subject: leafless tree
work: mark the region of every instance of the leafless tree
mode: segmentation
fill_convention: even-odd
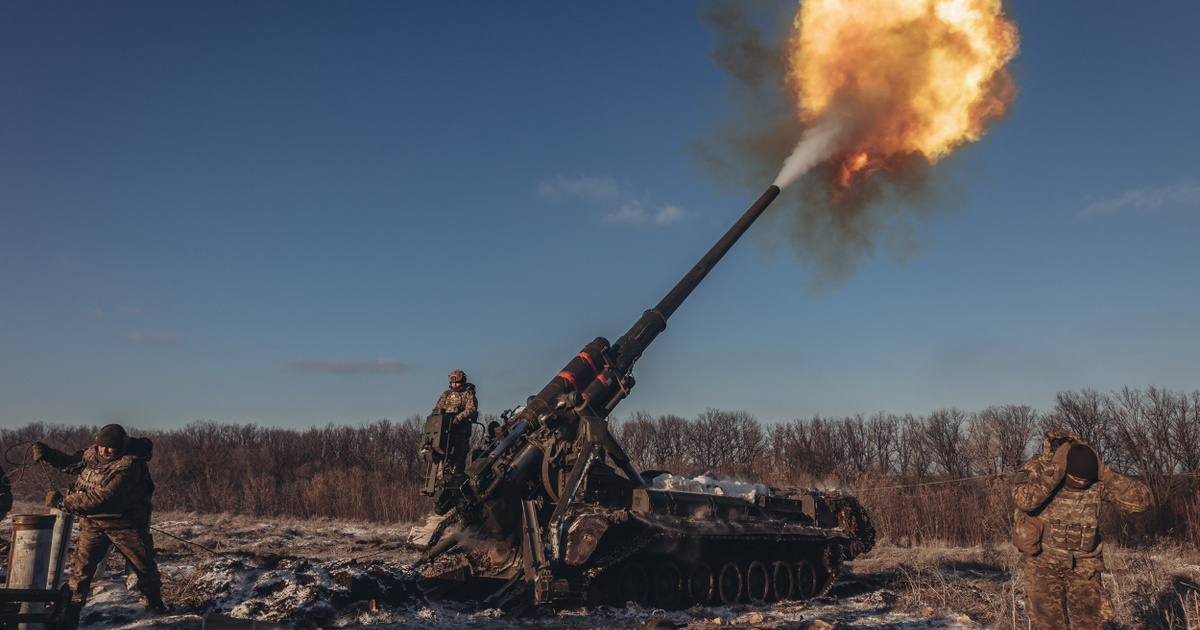
[[[656,468],[668,470],[678,473],[690,465],[686,457],[689,432],[689,424],[688,420],[680,416],[672,414],[658,416],[655,422],[652,442],[648,446],[648,458]]]
[[[1174,458],[1180,464],[1181,472],[1193,475],[1200,474],[1200,390],[1195,390],[1190,395],[1180,394],[1184,408],[1183,413],[1177,414],[1172,425],[1170,445],[1174,452]]]
[[[755,464],[765,449],[765,435],[759,422],[745,411],[727,411],[710,408],[698,415],[690,428],[690,444],[695,464],[699,467],[721,472],[726,475],[745,477],[753,473]]]
[[[962,478],[969,475],[969,467],[967,455],[965,449],[964,426],[967,416],[966,412],[957,408],[935,410],[926,420],[924,442],[940,472],[950,478]]]
[[[867,423],[867,443],[869,451],[869,473],[877,477],[890,477],[894,472],[894,464],[899,438],[900,419],[894,415],[879,412],[871,417]]]
[[[1078,435],[1096,450],[1100,458],[1105,458],[1109,447],[1105,428],[1111,423],[1105,412],[1105,396],[1092,389],[1084,389],[1078,392],[1070,391],[1057,393],[1055,408],[1042,418],[1042,431],[1054,428],[1067,430]]]
[[[809,482],[821,478],[814,475],[814,456],[806,421],[796,419],[791,422],[771,428],[769,435],[771,448],[772,470],[783,479],[783,483]]]
[[[639,410],[634,412],[625,420],[611,422],[610,429],[631,459],[640,467],[654,467],[657,463],[652,460],[650,456],[651,444],[654,438],[655,429],[653,416],[645,411]]]
[[[869,435],[864,417],[860,415],[842,418],[836,425],[836,439],[840,444],[842,454],[838,467],[838,478],[844,481],[861,478],[868,473],[870,465],[871,449],[869,441]]]
[[[966,446],[971,467],[979,474],[999,474],[1015,472],[1017,468],[1027,457],[1028,447],[1036,435],[1039,416],[1033,408],[1027,405],[992,406],[972,416],[969,427]]]
[[[897,467],[901,480],[908,483],[925,481],[931,473],[933,459],[931,451],[925,446],[925,418],[908,414],[901,419],[900,437],[896,457]]]
[[[1178,467],[1170,445],[1172,426],[1177,423],[1176,418],[1186,415],[1186,397],[1153,387],[1144,392],[1136,388],[1124,387],[1107,399],[1107,412],[1112,421],[1111,434],[1113,456],[1124,464],[1125,472],[1131,472],[1148,484],[1157,505],[1165,505],[1169,499]]]

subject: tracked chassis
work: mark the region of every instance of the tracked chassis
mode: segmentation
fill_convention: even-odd
[[[843,563],[873,546],[874,531],[860,505],[847,494],[794,488],[749,500],[721,495],[636,488],[627,493],[628,502],[618,508],[581,504],[569,510],[558,526],[550,527],[540,519],[534,501],[526,502],[529,516],[540,521],[537,527],[522,527],[527,539],[471,545],[427,572],[444,595],[473,593],[478,600],[481,585],[495,587],[486,604],[518,608],[526,603],[563,607],[634,602],[667,610],[697,604],[752,603],[807,599],[824,594],[838,577]],[[540,559],[536,553],[515,553],[527,543],[546,550]],[[550,540],[529,533],[546,531]]]

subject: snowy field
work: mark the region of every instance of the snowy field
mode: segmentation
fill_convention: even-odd
[[[285,521],[234,516],[156,515],[154,536],[164,579],[164,598],[175,610],[165,615],[146,617],[137,593],[127,588],[121,559],[113,561],[84,611],[81,627],[88,630],[150,628],[199,630],[210,613],[274,623],[287,628],[503,628],[588,629],[631,628],[664,612],[637,607],[538,612],[526,617],[510,617],[495,609],[478,610],[470,604],[432,600],[423,594],[411,565],[418,554],[403,545],[410,527],[327,521]],[[826,597],[807,602],[693,608],[664,614],[672,621],[690,628],[861,628],[911,630],[939,628],[1025,627],[1017,581],[1011,578],[1015,556],[1004,549],[914,550],[895,547],[885,541],[870,553],[847,565],[847,572]],[[1200,567],[1179,565],[1178,570],[1200,577]],[[996,623],[1011,609],[1014,623]]]

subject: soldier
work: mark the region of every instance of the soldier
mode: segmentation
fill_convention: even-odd
[[[55,489],[47,495],[47,505],[80,516],[80,533],[72,556],[69,583],[71,598],[66,627],[76,628],[80,613],[89,595],[92,578],[110,544],[114,545],[128,560],[137,576],[137,587],[147,599],[147,610],[157,613],[167,610],[161,596],[161,579],[154,557],[154,545],[149,529],[152,494],[154,490],[147,463],[152,458],[152,442],[146,438],[130,438],[121,425],[111,424],[102,428],[93,447],[68,455],[39,442],[34,445],[35,460],[45,461],[56,468],[78,476],[65,497]]]
[[[478,415],[474,384],[467,382],[464,371],[456,369],[449,374],[449,389],[442,393],[433,411],[452,414],[451,428],[446,459],[448,469],[451,474],[460,474],[464,472],[473,422]]]
[[[1101,580],[1103,544],[1097,531],[1101,502],[1108,502],[1127,514],[1146,511],[1151,506],[1151,494],[1145,484],[1120,475],[1100,461],[1094,450],[1076,435],[1056,429],[1046,432],[1043,441],[1043,451],[1021,465],[1014,479],[1012,494],[1017,507],[1017,523],[1032,522],[1022,540],[1018,540],[1019,527],[1014,530],[1014,541],[1022,550],[1021,566],[1025,575],[1027,608],[1038,630],[1098,629],[1112,617],[1112,606]]]
[[[11,490],[11,483],[4,471],[0,466],[0,521],[3,520],[11,509],[13,504],[13,496]],[[0,555],[7,555],[9,548],[9,542],[0,537]]]

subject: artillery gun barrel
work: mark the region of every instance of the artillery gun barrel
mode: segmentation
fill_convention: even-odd
[[[666,326],[667,320],[720,260],[766,209],[782,191],[778,186],[771,185],[747,211],[653,309],[646,311],[636,324],[614,346],[618,368],[623,373],[627,372],[645,349]]]
[[[549,460],[559,440],[569,448],[583,430],[587,438],[586,453],[579,454],[570,468],[571,493],[561,498],[553,497],[561,512],[569,505],[580,478],[588,468],[594,450],[606,452],[636,488],[645,484],[629,457],[613,437],[605,420],[634,385],[631,369],[646,348],[665,328],[669,317],[781,192],[773,184],[652,310],[647,310],[614,346],[601,336],[586,345],[538,394],[529,398],[524,407],[509,418],[509,435],[482,458],[477,458],[466,470],[467,483],[455,490],[434,496],[441,514],[455,504],[467,519],[486,524],[492,537],[499,539],[510,534],[520,515],[513,502],[520,500],[521,489],[540,472],[546,478]],[[566,467],[565,461],[557,461],[553,466]],[[547,488],[554,481],[542,479]]]

